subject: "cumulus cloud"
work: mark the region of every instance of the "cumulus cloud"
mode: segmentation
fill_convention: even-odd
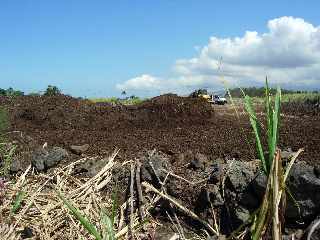
[[[132,89],[142,89],[155,87],[159,89],[171,89],[175,88],[180,89],[184,86],[196,87],[203,86],[214,87],[223,86],[221,75],[225,81],[232,85],[239,85],[258,84],[264,81],[264,76],[268,75],[272,82],[286,85],[297,86],[310,85],[319,87],[320,83],[320,27],[311,24],[300,18],[288,17],[281,17],[269,21],[267,25],[268,32],[260,33],[253,31],[246,31],[242,37],[228,38],[219,38],[214,36],[209,39],[209,43],[198,51],[198,56],[190,59],[178,59],[173,66],[175,76],[168,79],[162,79],[148,75],[143,75],[139,77],[131,79],[120,86]]]
[[[117,84],[116,87],[117,89],[122,90],[141,90],[145,89],[148,90],[153,89],[157,89],[161,88],[161,84],[162,84],[160,79],[153,76],[146,74],[144,74],[142,75],[128,80],[122,84]]]

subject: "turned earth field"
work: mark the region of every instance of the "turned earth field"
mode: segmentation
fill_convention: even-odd
[[[89,101],[77,99],[63,95],[54,97],[26,96],[11,98],[0,98],[0,105],[4,106],[9,110],[10,122],[10,132],[9,136],[18,142],[18,151],[23,152],[29,150],[34,146],[39,146],[47,142],[49,146],[59,146],[67,149],[72,145],[78,145],[89,144],[88,155],[108,156],[117,148],[121,149],[116,159],[120,161],[132,160],[139,151],[157,149],[170,156],[173,164],[177,164],[178,169],[184,164],[176,160],[181,159],[181,155],[189,152],[205,154],[208,159],[213,160],[226,158],[246,161],[256,159],[254,138],[248,117],[241,105],[237,105],[237,115],[232,105],[214,106],[199,99],[184,98],[173,95],[164,95],[144,102],[138,105],[129,106],[121,105],[113,106],[107,103],[93,103]],[[318,106],[314,107],[284,103],[282,107],[280,134],[280,149],[291,148],[294,152],[299,148],[305,148],[304,152],[299,159],[314,165],[320,158],[320,111]],[[262,113],[257,115],[263,119],[263,106],[256,106]],[[28,164],[27,158],[23,164]]]
[[[49,193],[45,188],[36,200],[38,211],[29,210],[25,203],[19,213],[24,221],[20,224],[23,231],[31,229],[34,236],[41,236],[45,233],[53,239],[74,239],[74,231],[81,231],[84,237],[89,235],[82,230],[77,230],[69,219],[61,217],[61,210],[52,211],[47,209],[51,205],[59,204],[56,194],[51,191],[61,186],[64,194],[84,208],[91,205],[90,194],[73,195],[90,183],[95,191],[108,199],[113,191],[117,191],[120,205],[130,200],[128,191],[133,189],[133,166],[141,164],[141,174],[137,174],[145,183],[144,188],[151,190],[146,183],[150,184],[178,200],[186,207],[197,214],[212,226],[217,226],[212,217],[212,211],[216,211],[220,233],[207,226],[211,235],[229,235],[241,225],[246,223],[254,211],[260,206],[266,188],[266,176],[259,171],[255,145],[254,137],[248,116],[242,103],[222,105],[213,105],[202,99],[167,94],[147,100],[136,105],[111,104],[106,102],[98,103],[63,95],[51,96],[0,97],[0,106],[7,108],[9,119],[9,127],[6,138],[17,147],[10,168],[10,174],[19,176],[31,164],[37,171],[26,179],[31,184],[25,184],[26,192],[37,192],[37,186],[48,179],[55,179],[50,182]],[[284,163],[300,148],[304,149],[293,166],[287,185],[295,199],[289,198],[285,216],[285,236],[301,236],[301,233],[308,234],[309,224],[319,216],[320,200],[320,150],[320,112],[319,103],[301,103],[283,102],[281,110],[279,146]],[[153,210],[149,213],[157,220],[163,219],[168,223],[168,212],[173,207],[165,201],[160,201],[155,205],[151,204]],[[169,239],[176,231],[164,224],[164,229],[156,224],[155,237],[145,239]],[[200,230],[207,225],[193,222],[182,213],[178,215],[185,229]],[[105,166],[109,166],[105,183],[101,189],[87,177],[94,179]],[[257,103],[255,107],[262,124],[262,132],[265,136],[266,128],[264,111],[262,103]],[[10,205],[16,194],[16,186],[6,198],[8,208],[4,208],[2,215],[8,220]],[[38,221],[37,216],[49,210],[52,222]],[[67,173],[60,168],[80,159],[86,160],[79,166],[71,166]],[[120,150],[113,161],[105,161],[116,149]],[[107,203],[105,199],[95,197],[101,204]],[[119,222],[118,235],[124,229]],[[57,228],[58,221],[64,224]],[[60,174],[58,178],[48,177]],[[68,236],[65,229],[72,232]],[[74,175],[82,180],[75,180]],[[105,187],[107,191],[99,191]]]

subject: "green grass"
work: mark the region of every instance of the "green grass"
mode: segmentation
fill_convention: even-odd
[[[22,191],[19,191],[17,195],[16,196],[15,200],[13,202],[11,212],[13,213],[17,213],[18,211],[21,207],[22,203],[26,196],[26,192]]]
[[[115,97],[111,97],[109,98],[94,98],[88,99],[91,101],[96,103],[97,102],[115,103],[116,104],[133,105],[139,104],[145,101],[147,99],[144,99],[137,97],[125,99],[120,99]]]
[[[93,102],[102,102],[113,103],[117,103],[119,102],[118,98],[114,97],[109,97],[111,98],[90,98],[89,100]]]
[[[282,97],[281,101],[282,103],[293,102],[301,103],[306,102],[320,102],[320,93],[315,93],[309,92],[311,93],[294,93],[284,94],[280,97]],[[256,104],[263,104],[265,100],[265,97],[251,97],[253,103]],[[241,102],[242,100],[242,98],[236,98],[237,102]]]
[[[101,215],[101,227],[100,231],[92,222],[90,222],[89,218],[73,205],[70,200],[66,199],[61,193],[57,192],[58,197],[61,199],[66,207],[71,213],[87,231],[90,235],[91,235],[97,240],[115,240],[115,234],[113,224],[114,226],[115,217],[115,213],[117,205],[116,199],[113,199],[112,213],[111,218],[107,215],[105,210],[103,209],[102,208]]]
[[[297,93],[293,94],[284,94],[282,97],[282,102],[297,102],[318,101],[320,102],[320,93]]]

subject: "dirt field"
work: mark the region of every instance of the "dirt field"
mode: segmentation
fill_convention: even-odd
[[[93,103],[63,95],[56,97],[33,97],[29,96],[19,97],[15,99],[1,98],[0,103],[9,109],[11,126],[9,131],[20,131],[25,135],[30,136],[39,146],[47,142],[51,145],[67,148],[71,145],[90,144],[88,154],[95,155],[108,155],[116,148],[120,148],[119,159],[124,160],[131,160],[139,151],[154,149],[160,150],[176,159],[180,154],[188,151],[205,154],[212,160],[219,158],[233,158],[245,160],[255,159],[255,151],[252,134],[248,119],[243,110],[239,111],[240,120],[230,105],[220,106],[213,106],[201,100],[178,97],[174,95],[166,95],[154,98],[137,106],[112,106],[106,103]],[[297,112],[295,106],[291,105],[284,106],[284,113],[282,117],[280,141],[282,148],[290,147],[294,150],[302,147],[306,150],[299,159],[314,163],[320,160],[320,121],[319,111],[301,111]]]
[[[9,110],[10,126],[8,137],[11,141],[16,141],[17,151],[11,166],[22,167],[12,173],[18,172],[30,164],[30,155],[36,152],[46,142],[51,146],[63,147],[67,157],[52,169],[43,169],[47,174],[71,161],[79,160],[82,156],[71,154],[70,145],[90,144],[89,150],[84,153],[88,156],[97,156],[93,162],[87,157],[85,163],[75,168],[72,176],[83,180],[102,165],[105,166],[104,157],[110,156],[117,147],[120,151],[116,158],[116,163],[138,159],[142,166],[141,179],[158,187],[159,177],[166,182],[166,190],[169,195],[178,200],[213,226],[212,220],[208,206],[208,199],[213,200],[221,225],[221,233],[228,235],[241,223],[237,216],[243,196],[252,196],[244,199],[253,201],[243,201],[254,205],[246,206],[251,212],[259,206],[259,198],[255,188],[247,186],[254,183],[253,179],[249,180],[248,176],[254,175],[257,161],[243,162],[255,159],[255,148],[254,139],[248,117],[241,104],[237,105],[237,115],[232,105],[214,106],[200,99],[184,98],[173,95],[163,95],[134,106],[114,105],[103,103],[95,103],[62,95],[54,97],[35,97],[27,96],[15,98],[0,98],[0,106],[4,106]],[[280,146],[283,150],[290,147],[294,151],[301,147],[306,151],[298,158],[315,165],[320,163],[320,118],[318,106],[298,106],[291,103],[283,105],[280,133]],[[130,172],[129,165],[114,165],[110,173],[112,178],[103,192],[107,196],[116,189],[120,204],[127,201],[128,195]],[[150,213],[156,221],[167,222],[165,212],[171,208],[166,201],[158,201]],[[301,206],[309,206],[314,216],[318,215],[318,211],[312,208],[318,197],[313,194],[318,178],[313,182],[308,182],[307,192],[312,198],[302,197]],[[192,231],[200,231],[202,226],[180,212],[179,218],[182,220],[184,228]],[[226,167],[230,163],[225,160],[235,158],[234,164],[225,185],[220,185]],[[169,226],[162,229],[157,229],[157,235],[172,233]],[[262,106],[256,106],[258,116],[263,122],[264,116]],[[153,165],[158,169],[156,184],[152,181],[154,177],[150,172],[155,173]],[[226,188],[226,197],[222,203],[221,186]],[[311,167],[312,171],[307,173],[312,177],[316,168]],[[305,182],[295,189],[301,190]],[[315,218],[307,219],[307,225]],[[152,166],[153,171],[148,171],[148,166]],[[300,179],[299,170],[295,179]],[[174,177],[166,178],[170,172]],[[41,227],[36,234],[43,233]],[[42,176],[35,174],[31,179]],[[303,196],[299,190],[296,196]],[[161,150],[150,153],[152,149]],[[169,239],[167,237],[150,239]],[[162,173],[159,169],[167,171]],[[310,212],[307,207],[306,213]],[[32,226],[35,232],[36,227]],[[61,232],[65,232],[62,227]]]

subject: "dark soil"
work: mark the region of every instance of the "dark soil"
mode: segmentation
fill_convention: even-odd
[[[62,95],[53,97],[35,96],[27,96],[12,98],[0,97],[0,105],[8,109],[10,121],[9,137],[18,142],[18,152],[29,152],[47,142],[49,146],[58,146],[68,149],[72,145],[90,144],[89,150],[85,154],[108,156],[117,148],[121,148],[117,160],[122,161],[134,159],[144,152],[154,149],[160,150],[171,160],[169,170],[191,181],[196,182],[207,177],[202,164],[209,165],[213,163],[223,162],[226,158],[235,158],[239,160],[248,161],[256,158],[255,151],[254,139],[248,117],[243,111],[239,109],[239,120],[230,105],[221,106],[211,105],[205,101],[168,94],[157,97],[138,105],[132,106],[117,105],[113,106],[107,103],[93,103],[87,100],[78,99]],[[301,147],[306,151],[298,158],[313,164],[320,164],[320,117],[319,110],[314,106],[302,107],[291,103],[284,104],[280,130],[280,148],[290,148],[294,151]],[[203,189],[198,185],[194,185],[172,178],[168,184],[168,193],[185,203],[190,209],[194,208]],[[114,169],[115,184],[128,187],[129,169],[120,167]],[[263,120],[264,116],[258,107],[258,116]],[[189,163],[193,163],[198,170],[191,169]],[[205,213],[201,213],[203,218],[208,218]],[[189,225],[195,226],[193,222]],[[197,166],[196,158],[199,162]],[[166,228],[163,232],[167,232]]]
[[[35,96],[27,96],[12,98],[0,97],[0,104],[8,109],[10,117],[10,131],[20,131],[34,139],[40,146],[46,142],[50,145],[67,148],[71,145],[90,144],[88,154],[97,155],[108,155],[116,148],[120,148],[119,159],[124,160],[133,159],[137,152],[144,150],[157,149],[174,157],[181,153],[189,151],[198,152],[206,155],[213,160],[219,158],[234,158],[246,160],[251,160],[255,158],[255,150],[251,128],[247,116],[241,113],[239,121],[230,106],[213,106],[203,100],[176,96],[170,94],[156,97],[139,105],[131,106],[119,105],[115,106],[105,103],[96,104],[89,101],[62,95],[53,97]],[[283,148],[290,147],[294,150],[303,147],[305,151],[300,159],[313,163],[320,161],[320,121],[319,113],[315,114],[308,111],[304,113],[302,109],[297,115],[295,105],[285,106],[285,116],[282,117],[280,143]]]

